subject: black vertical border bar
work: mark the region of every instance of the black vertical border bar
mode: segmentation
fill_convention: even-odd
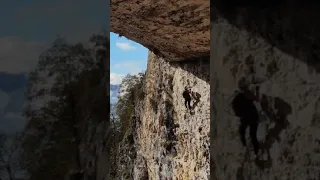
[[[214,7],[213,9],[214,0],[210,0],[210,180],[217,180],[217,179],[215,175],[215,165],[213,159],[215,158],[214,155],[214,141],[216,136],[216,132],[217,130],[215,119],[216,115],[216,110],[214,102],[214,98],[215,86],[214,88],[215,80],[215,74],[213,70],[214,62],[213,64],[214,59],[214,55],[217,49],[214,46],[214,36],[213,38],[214,30],[213,22],[214,16]]]
[[[109,125],[108,126],[108,132],[110,132],[110,92],[110,53],[110,3],[111,0],[107,0],[106,15],[107,27],[106,31],[108,39],[107,46],[108,47],[106,57],[107,57],[105,61],[106,77],[105,82],[106,80],[106,89],[107,97],[106,99],[108,103],[107,110],[107,120]],[[106,179],[109,180],[111,179],[110,174],[111,167],[110,158],[110,147],[107,143],[107,159],[108,161],[107,166],[105,170],[107,171],[107,175]],[[108,135],[109,137],[109,134]]]

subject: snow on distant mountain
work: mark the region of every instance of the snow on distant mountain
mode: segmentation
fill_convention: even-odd
[[[115,104],[116,103],[118,99],[119,85],[116,85],[110,84],[110,102],[111,104]]]

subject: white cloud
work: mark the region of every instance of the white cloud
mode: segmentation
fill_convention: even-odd
[[[118,74],[114,73],[110,73],[110,84],[114,84],[115,85],[120,84],[122,80],[125,76],[125,75]]]
[[[31,70],[36,66],[38,59],[39,55],[45,50],[46,46],[43,44],[36,42],[28,41],[23,39],[19,37],[9,36],[5,37],[1,37],[0,40],[0,72],[3,72],[15,74],[20,73],[27,72]]]
[[[130,43],[126,42],[116,42],[116,46],[121,49],[124,50],[135,50],[136,48],[136,47],[131,45]]]

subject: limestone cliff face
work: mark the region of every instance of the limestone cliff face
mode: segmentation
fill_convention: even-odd
[[[137,116],[128,137],[120,145],[120,154],[118,179],[156,180],[175,179],[183,180],[209,179],[209,148],[210,114],[209,93],[210,89],[209,80],[209,60],[210,42],[209,31],[210,1],[206,0],[189,1],[165,0],[154,1],[150,0],[141,1],[135,0],[112,0],[110,6],[110,25],[111,31],[126,37],[143,45],[150,50],[147,72],[145,90],[146,96],[136,110]],[[185,108],[182,93],[186,85],[191,86],[195,96],[191,105],[195,107],[191,114]]]
[[[303,47],[310,42],[306,36],[313,37],[312,33],[298,34],[291,34],[290,26],[285,26],[292,23],[296,24],[294,16],[288,15],[290,8],[274,11],[269,10],[268,18],[262,19],[262,13],[251,7],[252,12],[245,8],[228,12],[229,16],[216,13],[212,23],[212,35],[211,64],[212,100],[211,104],[213,120],[212,125],[212,133],[211,150],[213,167],[211,172],[215,179],[228,179],[232,180],[239,179],[288,179],[292,180],[305,179],[320,179],[319,168],[320,158],[319,145],[320,135],[319,131],[320,111],[320,76],[315,65],[318,60],[317,51],[312,47],[307,51]],[[238,133],[239,120],[232,113],[229,103],[236,87],[237,82],[243,75],[250,80],[254,80],[260,85],[262,102],[256,105],[260,108],[260,122],[258,132],[258,138],[264,151],[255,161],[252,150],[248,151],[242,148]],[[303,28],[297,28],[301,33]],[[311,11],[304,11],[310,15]],[[248,16],[254,14],[255,11],[256,16]],[[254,21],[260,17],[260,21]],[[305,19],[303,23],[309,20]]]
[[[134,167],[128,179],[148,179],[152,180],[173,179],[185,180],[192,179],[209,179],[209,133],[210,129],[209,122],[209,106],[209,72],[208,59],[204,58],[196,62],[189,63],[179,63],[171,64],[160,58],[150,52],[149,54],[145,88],[146,96],[139,109],[137,117],[134,126],[134,145],[136,154],[134,161]],[[191,113],[185,109],[182,93],[185,86],[190,86],[196,95],[191,104],[195,110]]]

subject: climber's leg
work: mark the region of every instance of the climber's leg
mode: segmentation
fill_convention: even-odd
[[[191,111],[191,105],[190,104],[191,100],[188,100],[188,106]]]
[[[255,154],[257,154],[259,150],[259,143],[257,138],[257,134],[258,124],[257,122],[253,122],[251,123],[250,124],[250,135],[252,143],[254,148]]]
[[[188,110],[187,103],[189,101],[185,100],[185,106]]]
[[[246,129],[248,125],[244,119],[240,119],[239,133],[241,142],[244,147],[246,146],[246,140],[245,135]]]

